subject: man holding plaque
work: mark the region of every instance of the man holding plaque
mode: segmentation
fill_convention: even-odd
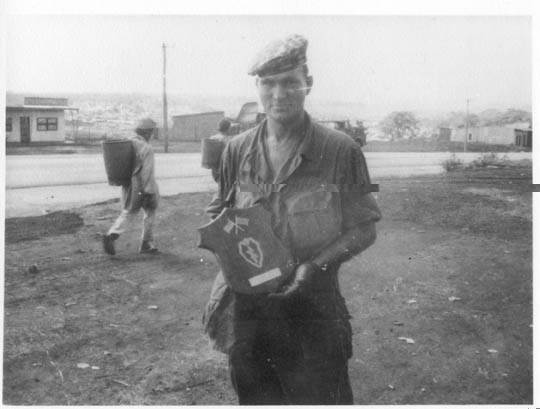
[[[306,63],[307,40],[299,35],[291,35],[284,39],[271,43],[259,53],[248,73],[256,77],[256,87],[267,117],[258,126],[235,137],[229,142],[222,157],[218,193],[206,211],[215,219],[225,208],[242,209],[262,206],[270,215],[271,231],[288,250],[294,261],[293,273],[274,291],[253,294],[233,291],[221,271],[217,276],[204,317],[205,330],[217,349],[228,354],[231,379],[240,404],[302,404],[323,405],[354,404],[348,373],[348,361],[352,355],[352,337],[349,314],[339,288],[338,271],[341,264],[369,247],[376,239],[375,222],[380,219],[380,211],[371,193],[377,190],[370,180],[364,157],[359,146],[348,136],[315,123],[304,109],[305,98],[310,92],[313,82]],[[258,246],[246,243],[245,257],[257,260]]]

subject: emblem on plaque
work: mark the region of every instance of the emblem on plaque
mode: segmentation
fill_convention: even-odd
[[[263,258],[264,256],[259,242],[251,237],[249,237],[244,239],[238,243],[239,251],[240,255],[248,262],[258,268],[261,268],[263,265]]]
[[[271,225],[271,215],[261,204],[253,207],[242,209],[226,209],[214,220],[198,229],[200,236],[199,247],[210,250],[215,254],[223,272],[226,281],[230,288],[237,292],[251,294],[273,292],[294,272],[295,264],[289,251],[274,234]]]

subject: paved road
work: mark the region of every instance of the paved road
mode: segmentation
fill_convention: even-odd
[[[7,156],[6,161],[6,188],[21,188],[49,186],[106,183],[107,179],[102,155],[97,154],[83,154],[79,155],[44,155],[22,156]],[[179,178],[205,176],[209,172],[200,166],[201,160],[200,153],[187,153],[185,154],[155,154],[156,174],[157,179],[170,178]]]
[[[102,156],[98,154],[86,155],[50,155],[6,156],[6,217],[13,217],[44,214],[49,211],[64,209],[111,199],[119,196],[119,187],[108,186]],[[200,168],[200,153],[182,154],[165,154],[157,153],[156,158],[156,175],[163,195],[216,190],[208,170]],[[441,162],[450,157],[450,153],[389,153],[369,152],[365,154],[373,183],[377,183],[377,178],[388,177],[402,177],[414,175],[442,173]],[[515,160],[532,158],[530,153],[510,153],[508,158]],[[480,155],[473,153],[464,154],[460,153],[459,157],[466,162],[470,162]]]

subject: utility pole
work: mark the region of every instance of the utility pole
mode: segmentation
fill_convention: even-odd
[[[469,98],[465,101],[467,101],[466,116],[466,123],[464,143],[464,152],[467,152],[467,146],[469,130],[469,103],[470,99]]]
[[[165,43],[162,44],[163,54],[163,122],[164,144],[164,152],[168,154],[168,108],[167,104],[166,85],[166,47]]]

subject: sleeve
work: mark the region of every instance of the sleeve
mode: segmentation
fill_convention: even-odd
[[[342,172],[343,176],[341,190],[342,196],[341,201],[343,220],[343,231],[347,231],[361,224],[380,221],[381,216],[381,212],[372,193],[378,191],[378,186],[371,183],[368,170],[364,156],[359,146],[356,144],[347,150],[341,163],[345,167]]]
[[[142,192],[146,194],[155,194],[154,187],[153,179],[154,171],[154,156],[152,151],[150,147],[145,147],[140,151],[141,169],[139,175],[141,184]]]
[[[234,192],[236,176],[236,155],[234,155],[233,150],[230,143],[228,143],[222,155],[220,164],[218,184],[218,191],[206,209],[206,211],[212,219],[218,216],[224,208],[234,206]]]
[[[208,336],[214,349],[224,353],[229,353],[230,349],[233,345],[235,340],[234,331],[234,308],[235,298],[232,291],[226,284],[221,270],[216,277],[211,291],[211,295],[203,314],[203,325],[204,331]]]
[[[133,162],[132,177],[138,177],[142,169],[142,161],[140,153],[140,148],[136,140],[132,139],[131,144],[132,142]]]

